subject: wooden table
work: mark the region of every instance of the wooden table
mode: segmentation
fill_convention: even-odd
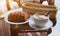
[[[24,32],[47,32],[49,34],[51,32],[51,28],[50,28],[46,30],[35,30],[31,28],[28,24],[27,22],[26,24],[20,25],[10,25],[11,29],[10,27],[11,31],[11,36],[18,36],[18,33],[21,32],[21,33]]]
[[[10,25],[11,29],[10,27],[11,31],[11,36],[18,36],[18,33],[21,32],[47,32],[47,35],[51,33],[52,32],[51,28],[50,28],[46,30],[35,30],[31,28],[28,24],[27,22],[26,24],[20,25],[11,25],[13,24]],[[54,21],[54,17],[53,20],[50,18],[53,22],[54,23],[55,19]],[[56,25],[56,24],[57,23],[53,24]]]
[[[18,36],[18,33],[22,32],[20,33],[25,32],[47,32],[47,35],[51,33],[52,32],[51,28],[50,28],[46,30],[35,30],[31,28],[28,24],[28,23],[21,25],[19,25],[9,24],[4,21],[4,19],[2,19],[1,18],[0,23],[2,23],[4,34],[4,36],[9,36],[10,34],[7,33],[9,33],[9,29],[11,34],[11,35],[12,36]]]
[[[21,25],[14,24],[16,25],[12,24],[10,24],[5,22],[4,19],[0,19],[0,24],[2,24],[2,29],[4,36],[10,36],[10,32],[11,34],[11,36],[18,36],[18,33],[23,32],[47,32],[47,35],[51,33],[52,32],[51,28],[50,28],[46,30],[35,30],[31,28],[28,24],[28,23]],[[56,18],[51,18],[49,19],[53,22],[53,26],[57,25],[56,24]],[[19,10],[20,10],[20,9],[19,8]],[[0,26],[0,28],[1,28],[1,27]]]
[[[21,25],[15,25],[17,24],[13,25],[15,24],[10,24],[5,22],[4,19],[0,19],[0,24],[2,24],[2,28],[1,26],[0,29],[2,29],[4,36],[10,36],[10,32],[11,34],[11,36],[18,36],[18,33],[23,32],[47,32],[47,35],[51,33],[52,32],[51,28],[50,28],[46,30],[35,30],[31,28],[28,24],[28,23]],[[49,19],[53,22],[53,26],[57,25],[56,24],[56,18],[51,18]],[[17,9],[20,10],[22,9]]]

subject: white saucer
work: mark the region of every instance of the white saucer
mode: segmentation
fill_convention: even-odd
[[[12,22],[8,21],[8,15],[12,12],[13,13],[17,11],[20,12],[22,11],[21,7],[20,9],[17,9],[9,11],[4,15],[4,21],[10,24],[24,24],[30,21],[29,20],[28,18],[25,22],[17,22],[19,23],[15,22]]]
[[[36,30],[45,30],[51,28],[53,24],[49,19],[47,23],[44,27],[39,27],[39,28],[35,25],[33,20],[30,19],[29,22],[30,27]]]

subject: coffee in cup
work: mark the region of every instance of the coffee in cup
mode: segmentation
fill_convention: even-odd
[[[32,17],[33,21],[34,19],[35,25],[42,27],[45,26],[48,21],[48,18],[50,17],[43,15],[45,14],[39,14],[37,13],[33,15]]]

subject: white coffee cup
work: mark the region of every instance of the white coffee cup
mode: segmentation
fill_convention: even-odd
[[[39,15],[35,14],[36,15],[33,15],[31,19],[35,22],[35,25],[42,27],[44,27],[48,21],[48,19],[49,17],[44,15],[40,15],[39,13]]]

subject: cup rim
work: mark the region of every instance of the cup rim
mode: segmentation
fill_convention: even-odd
[[[48,15],[46,19],[36,19],[37,20],[48,20],[49,18],[49,17]],[[33,19],[35,19],[34,17],[33,15]]]

